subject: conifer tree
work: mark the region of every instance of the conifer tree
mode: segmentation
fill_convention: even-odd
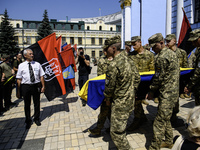
[[[37,32],[39,36],[37,40],[40,40],[45,37],[53,33],[53,31],[51,27],[49,22],[47,10],[45,10],[43,15],[43,19],[41,24],[40,25],[38,29],[38,32]]]
[[[17,42],[15,42],[14,33],[15,35],[14,30],[14,28],[12,26],[9,21],[9,17],[7,11],[7,9],[5,9],[4,16],[3,16],[0,28],[0,54],[7,54],[11,55],[15,54],[19,52],[19,48]]]

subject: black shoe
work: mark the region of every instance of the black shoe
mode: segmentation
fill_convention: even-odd
[[[39,120],[36,120],[34,121],[37,126],[41,126],[41,124]]]
[[[87,102],[84,100],[82,100],[82,106],[86,106]]]
[[[30,128],[32,124],[32,122],[26,124],[26,129],[30,129]]]

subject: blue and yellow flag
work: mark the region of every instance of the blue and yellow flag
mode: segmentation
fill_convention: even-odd
[[[103,93],[105,88],[105,81],[106,75],[104,74],[105,75],[98,76],[92,79],[89,79],[84,85],[78,95],[83,99],[87,101],[88,106],[95,110],[100,106],[104,99],[105,98]],[[147,72],[140,72],[141,80],[141,82],[150,81],[151,81],[155,73],[155,71],[151,71]],[[192,68],[180,68],[181,72],[181,75],[189,74],[194,69]],[[149,86],[148,84],[147,86]]]
[[[70,79],[75,78],[75,74],[73,69],[71,65],[69,65],[63,72],[63,78],[66,79]]]

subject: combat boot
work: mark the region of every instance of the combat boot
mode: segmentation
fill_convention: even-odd
[[[183,99],[185,99],[185,98],[184,94],[180,94],[180,96],[179,97]]]
[[[101,130],[97,128],[93,128],[95,129],[88,129],[88,131],[91,135],[96,136],[100,136],[101,134]]]
[[[158,104],[159,102],[158,98],[156,98],[158,97],[154,98],[154,102]]]
[[[150,105],[149,104],[144,98],[141,102],[146,105]]]
[[[164,142],[162,142],[160,148],[167,148],[172,149],[173,145],[174,144],[168,144]]]
[[[190,98],[190,96],[186,94],[184,94],[185,99],[186,98]]]

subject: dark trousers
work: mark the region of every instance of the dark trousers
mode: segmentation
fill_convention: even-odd
[[[9,107],[11,103],[11,99],[12,89],[12,82],[8,82],[4,85],[3,85],[4,99],[4,104],[6,108],[10,108]]]
[[[30,110],[31,100],[31,96],[33,96],[34,110],[34,120],[39,120],[40,114],[40,92],[38,88],[39,88],[38,84],[32,84],[34,85],[28,84],[23,84],[21,85],[22,95],[24,99],[24,106],[26,121],[26,123],[30,123],[31,121],[31,114]]]
[[[81,89],[85,83],[88,79],[88,75],[84,75],[86,76],[79,76],[78,82],[79,86],[80,91]]]

